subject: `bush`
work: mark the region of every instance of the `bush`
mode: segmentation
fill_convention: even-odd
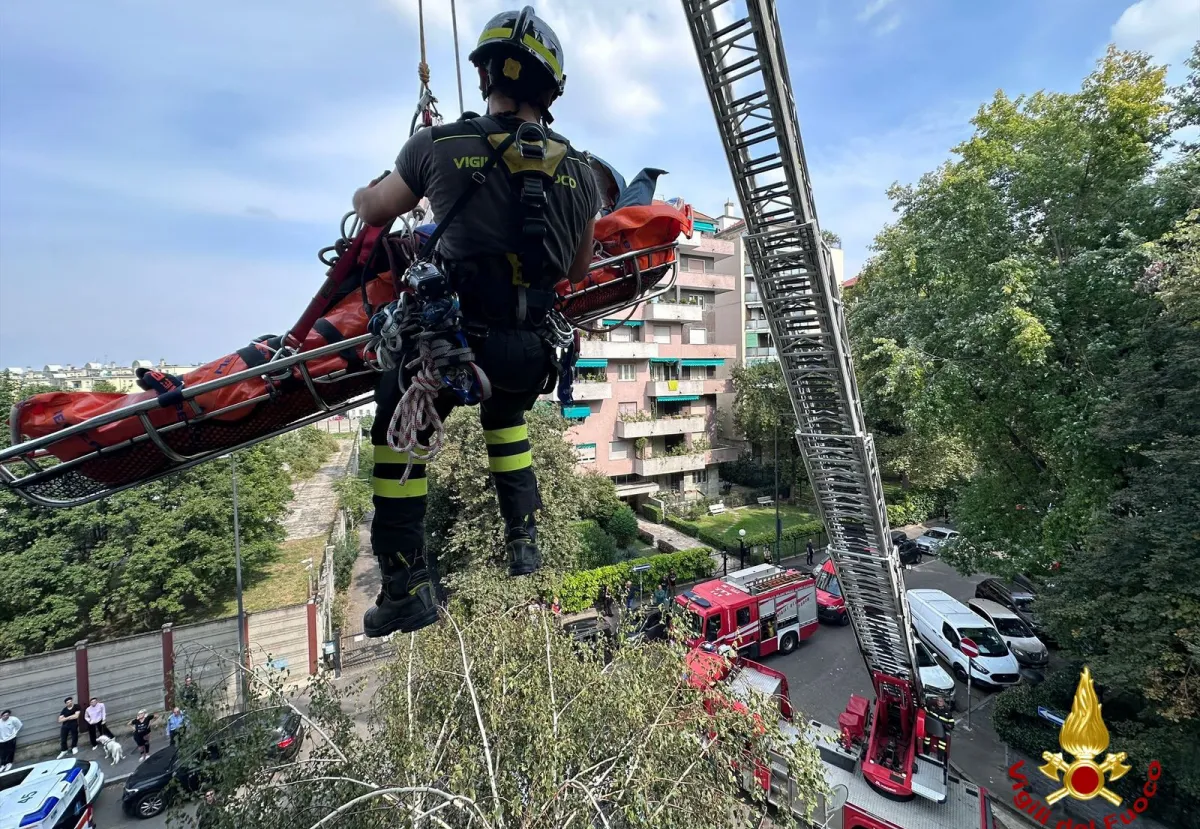
[[[619,547],[626,547],[633,543],[637,537],[638,531],[637,519],[629,505],[622,504],[607,522],[605,529]]]
[[[578,476],[581,487],[580,514],[581,518],[594,520],[607,529],[607,524],[624,505],[617,495],[615,485],[610,478],[593,472]]]
[[[616,559],[616,544],[611,536],[603,530],[597,522],[589,519],[578,523],[577,528],[582,546],[580,561],[581,565],[587,568],[594,568],[612,564]]]
[[[934,496],[928,493],[913,491],[908,492],[887,505],[887,512],[889,524],[894,527],[922,523],[935,513],[936,505],[936,500]]]
[[[338,506],[349,513],[353,523],[357,524],[373,507],[373,492],[372,485],[367,481],[361,478],[348,476],[336,480],[333,485],[338,501]]]
[[[350,585],[353,574],[354,564],[358,554],[358,533],[352,530],[342,543],[334,547],[334,564],[335,586],[338,591],[345,591]]]
[[[773,484],[774,478],[774,468],[758,462],[746,454],[734,461],[721,463],[719,467],[720,478],[740,485],[753,488],[769,486]]]
[[[601,585],[607,585],[613,595],[619,596],[626,581],[638,581],[631,567],[650,564],[650,570],[642,575],[643,584],[653,585],[666,578],[667,574],[673,570],[679,583],[706,578],[714,572],[715,564],[708,550],[701,548],[693,548],[678,552],[634,559],[608,566],[566,574],[558,593],[563,611],[568,613],[581,611],[594,605]]]
[[[644,517],[656,523],[663,523],[664,519],[664,514],[662,509],[655,505],[647,503],[642,505],[641,509]]]
[[[817,537],[824,530],[823,525],[818,518],[785,527],[781,535],[781,541],[787,541],[797,538]],[[774,531],[746,535],[744,542],[748,546],[754,546],[761,545],[772,546],[776,540]]]

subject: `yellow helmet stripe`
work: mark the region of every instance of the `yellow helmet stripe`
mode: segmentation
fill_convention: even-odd
[[[556,56],[542,43],[531,35],[526,34],[522,43],[532,49],[546,61],[556,80],[562,81],[562,71],[561,64]],[[512,27],[502,27],[483,31],[476,46],[481,46],[488,41],[508,39],[512,36]]]

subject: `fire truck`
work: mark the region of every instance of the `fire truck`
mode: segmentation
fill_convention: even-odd
[[[818,629],[814,579],[795,570],[763,564],[735,572],[725,577],[701,583],[675,597],[675,602],[682,610],[681,616],[689,631],[688,644],[693,647],[707,641],[715,646],[728,645],[752,659],[778,652],[789,653]]]

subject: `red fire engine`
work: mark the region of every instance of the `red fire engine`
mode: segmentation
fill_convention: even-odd
[[[689,647],[705,642],[715,645],[729,644],[744,655],[755,658],[776,652],[789,653],[802,641],[810,637],[818,627],[814,579],[800,572],[763,564],[738,571],[723,578],[701,583],[675,597],[676,603],[686,611],[684,618],[690,630]]]

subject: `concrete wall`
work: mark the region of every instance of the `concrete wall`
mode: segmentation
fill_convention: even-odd
[[[133,719],[138,710],[163,711],[165,703],[164,698],[162,657],[162,633],[158,632],[90,645],[87,652],[90,695],[98,698],[105,703],[109,725],[117,734],[119,726]],[[80,701],[81,706],[87,707],[87,701]]]
[[[64,697],[76,695],[75,649],[71,648],[30,657],[0,662],[0,705],[11,710],[23,722],[23,728],[18,737],[18,745],[27,745],[49,739],[57,740],[59,732],[58,716]]]
[[[236,672],[238,637],[236,617],[149,633],[86,646],[86,675],[80,669],[84,662],[80,647],[0,662],[0,706],[10,709],[24,723],[18,744],[27,748],[39,743],[57,743],[59,728],[57,717],[66,696],[76,697],[85,708],[84,687],[106,704],[110,726],[120,735],[123,723],[129,722],[140,708],[162,714],[168,701],[163,656],[163,636],[172,637],[175,681],[180,686],[189,673],[205,692],[215,692],[218,704],[231,707],[236,700]],[[302,683],[309,675],[309,621],[307,604],[247,616],[249,650],[254,668],[267,669],[267,653],[275,660],[286,660],[289,684]]]
[[[211,622],[178,627],[173,630],[175,662],[175,680],[177,687],[182,686],[186,676],[191,675],[198,686],[207,692],[215,694],[226,704],[231,704],[236,698],[235,666],[237,662],[238,644],[237,619],[232,617]]]
[[[255,614],[250,617],[249,626],[251,649],[251,665],[256,670],[280,670],[284,672],[285,681],[289,683],[301,680],[309,675],[309,650],[307,606],[301,605]]]

